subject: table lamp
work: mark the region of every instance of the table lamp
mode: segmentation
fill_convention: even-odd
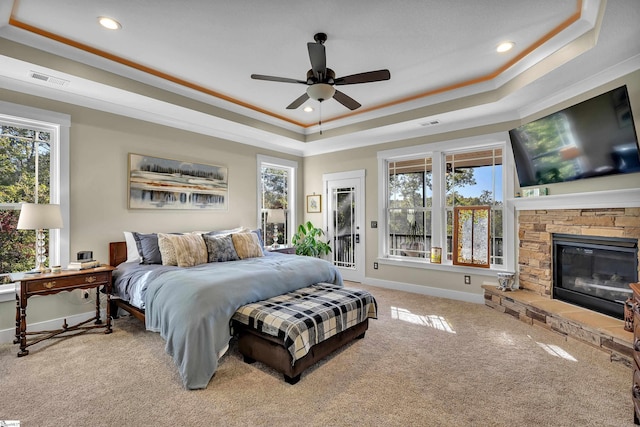
[[[23,203],[16,229],[36,230],[36,266],[34,272],[41,273],[46,271],[45,263],[46,257],[44,230],[49,229],[57,229],[62,228],[63,224],[60,205],[56,204],[43,204]]]
[[[268,209],[268,214],[267,218],[268,222],[274,224],[274,239],[273,243],[272,248],[277,248],[280,246],[278,240],[279,239],[278,234],[278,224],[284,224],[286,220],[285,217],[285,209]]]

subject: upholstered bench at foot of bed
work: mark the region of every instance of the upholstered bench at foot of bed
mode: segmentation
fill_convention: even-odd
[[[284,342],[276,337],[260,333],[234,320],[234,328],[238,336],[238,348],[243,357],[245,362],[250,364],[259,361],[283,374],[286,382],[293,385],[298,382],[303,371],[333,352],[354,340],[364,338],[368,325],[368,319],[313,346],[307,354],[293,363],[291,354],[285,347]]]
[[[285,381],[293,385],[299,381],[301,372],[336,350],[357,338],[364,338],[368,325],[368,318],[377,318],[377,304],[374,297],[368,292],[360,289],[346,288],[324,283],[319,283],[289,293],[240,307],[232,318],[232,327],[238,339],[239,350],[247,363],[259,361],[284,374]]]

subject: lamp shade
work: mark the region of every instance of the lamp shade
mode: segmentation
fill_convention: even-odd
[[[44,229],[58,229],[63,227],[63,224],[60,205],[56,204],[42,204],[24,203],[22,205],[17,227],[19,229],[35,230]]]
[[[283,209],[268,209],[267,212],[268,216],[267,217],[267,221],[270,223],[274,223],[278,224],[285,223],[285,210]]]

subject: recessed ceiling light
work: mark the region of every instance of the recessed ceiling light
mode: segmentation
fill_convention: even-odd
[[[504,42],[499,44],[496,49],[498,51],[497,52],[501,53],[506,52],[512,49],[515,45],[515,43],[510,41],[506,42]]]
[[[307,107],[304,107],[303,111],[304,111],[308,113],[312,112],[314,111],[313,107],[309,106],[305,106]]]
[[[112,18],[101,16],[102,17],[98,17],[98,22],[104,27],[111,30],[116,30],[122,28],[121,24],[117,21]]]

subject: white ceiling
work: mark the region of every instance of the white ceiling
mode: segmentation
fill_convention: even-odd
[[[154,121],[255,145],[261,145],[298,155],[309,155],[522,117],[640,67],[640,0],[609,0],[606,4],[600,0],[376,0],[362,1],[326,0],[322,2],[297,0],[188,1],[156,0],[0,0],[0,48],[4,39],[30,46],[177,94],[181,102],[148,91],[136,90],[115,81],[44,63],[35,64],[0,53],[0,86]],[[310,66],[306,43],[318,32],[327,32],[327,65],[339,76],[387,68],[392,73],[389,81],[343,86],[339,89],[363,105],[353,113],[333,99],[322,103],[307,101],[316,111],[289,110],[285,107],[305,91],[306,85],[252,80],[252,72],[303,80]],[[29,71],[39,71],[70,81],[65,87],[52,87],[29,77]],[[109,31],[97,25],[97,16],[111,16],[123,25],[119,31]],[[516,43],[512,52],[496,54],[495,47],[507,39]],[[184,98],[200,101],[191,106]],[[435,120],[439,124],[423,126]]]

